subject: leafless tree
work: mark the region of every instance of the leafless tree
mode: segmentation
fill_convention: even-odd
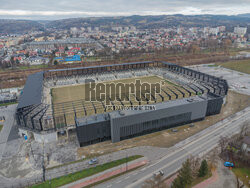
[[[230,140],[226,137],[220,137],[219,144],[219,148],[220,146],[221,153],[224,153],[228,145],[229,141]]]
[[[209,156],[209,160],[210,168],[212,169],[216,167],[218,163],[219,158],[218,153],[218,148],[214,148],[210,153]]]
[[[192,171],[192,175],[193,177],[197,177],[199,168],[200,168],[201,159],[200,158],[196,158],[192,156],[190,158],[190,166]]]
[[[245,121],[242,126],[241,128],[240,135],[241,138],[247,135],[250,131],[249,128],[250,130],[250,122],[249,121]]]
[[[236,176],[237,184],[237,188],[243,188],[244,186],[244,184],[240,185],[240,181],[238,176]]]

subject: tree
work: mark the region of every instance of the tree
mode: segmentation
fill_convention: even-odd
[[[200,47],[198,45],[192,44],[193,45],[189,46],[187,50],[189,54],[190,53],[195,54],[200,52]]]
[[[54,65],[58,65],[58,61],[55,60],[54,63]]]
[[[171,188],[183,188],[184,186],[182,181],[181,183],[181,179],[178,177],[175,179],[174,180],[172,184]]]
[[[232,45],[232,41],[229,39],[224,39],[222,42],[222,44],[224,51],[228,53],[229,49]]]
[[[20,63],[18,59],[17,58],[15,62],[17,66],[18,65],[20,64]]]
[[[226,137],[220,137],[219,144],[220,149],[222,154],[224,154],[224,152],[225,152],[229,142],[229,139]]]
[[[196,158],[192,156],[190,158],[190,165],[192,172],[192,177],[197,177],[198,176],[198,172],[200,167],[200,163],[201,159],[200,158]]]
[[[188,158],[182,165],[182,167],[179,172],[179,174],[175,180],[174,181],[172,187],[175,188],[182,188],[187,186],[191,184],[192,182],[192,172],[191,168],[190,161]]]
[[[241,129],[240,133],[240,137],[242,138],[247,135],[248,131],[249,133],[250,122],[246,121],[245,121],[242,126]]]
[[[208,173],[208,165],[206,160],[204,159],[202,162],[200,167],[198,176],[201,177],[203,177],[207,175]]]
[[[209,158],[209,166],[212,171],[217,165],[219,158],[218,159],[219,156],[218,155],[219,151],[218,153],[218,148],[214,148],[210,153]]]
[[[218,46],[218,41],[214,39],[209,39],[207,42],[208,48],[211,50],[209,51],[215,52]]]

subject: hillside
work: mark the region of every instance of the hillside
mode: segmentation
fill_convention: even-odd
[[[0,33],[25,33],[29,31],[40,31],[44,29],[44,25],[48,29],[68,29],[72,27],[78,27],[76,28],[85,27],[100,27],[104,29],[109,30],[114,26],[135,26],[138,28],[146,29],[147,28],[151,29],[154,28],[179,26],[188,27],[200,27],[225,25],[228,30],[233,30],[233,27],[238,25],[243,26],[248,26],[247,23],[250,23],[250,17],[248,13],[244,15],[233,16],[217,15],[171,15],[149,16],[139,16],[137,15],[125,17],[99,17],[77,18],[63,19],[59,20],[49,21],[48,20],[44,21],[17,20],[5,19],[0,19]]]
[[[75,18],[59,20],[52,21],[46,24],[46,28],[67,29],[71,27],[85,27],[90,26],[94,27],[96,26],[106,28],[108,29],[113,26],[129,26],[133,25],[139,28],[156,28],[163,27],[180,26],[178,25],[189,27],[194,27],[215,26],[224,25],[231,29],[234,26],[240,25],[245,26],[250,22],[250,18],[248,17],[235,16],[213,15],[197,15],[193,16],[177,15],[172,15],[150,16],[140,16],[134,15],[136,16],[122,17],[104,17],[96,18],[98,17],[92,18]]]
[[[20,34],[25,33],[29,31],[38,31],[43,30],[44,26],[36,21],[24,20],[20,20],[4,19],[0,19],[0,33],[5,34]]]

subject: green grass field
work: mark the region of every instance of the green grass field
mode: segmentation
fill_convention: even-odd
[[[244,184],[249,186],[248,182],[250,181],[250,168],[245,167],[243,168],[234,168],[232,169],[235,175],[239,177],[240,180],[244,182]]]
[[[53,103],[57,103],[68,102],[78,100],[85,100],[85,91],[86,85],[84,84],[81,85],[69,86],[57,88],[52,89]],[[145,82],[152,83],[160,82],[164,79],[159,78],[161,77],[154,76],[150,76],[148,77],[142,77],[138,78],[124,79],[112,81],[104,82],[102,83],[125,83],[123,84],[130,83],[135,83],[135,80],[141,80],[141,82]],[[170,85],[169,83],[166,84]]]
[[[17,104],[17,102],[11,102],[7,103],[4,103],[0,104],[0,106],[6,106],[14,104]]]
[[[231,61],[222,63],[216,63],[216,65],[221,65],[221,66],[229,69],[234,70],[245,73],[250,74],[250,59],[248,59],[246,60]]]
[[[65,126],[64,113],[66,118],[66,125],[74,125],[74,115],[75,115],[74,111],[76,111],[77,118],[96,114],[105,113],[105,108],[105,102],[102,103],[98,101],[91,101],[85,100],[85,92],[86,84],[81,84],[83,85],[78,85],[54,88],[51,91],[53,107],[54,117],[55,117],[56,125],[59,128]],[[184,89],[180,86],[175,84],[168,80],[165,80],[159,77],[155,76],[149,76],[145,77],[133,78],[111,81],[102,83],[122,83],[126,84],[135,83],[136,80],[141,80],[141,83],[145,83],[145,82],[153,84],[154,83],[161,83],[162,91],[154,96],[156,100],[150,100],[149,103],[150,104],[162,102],[162,98],[165,101],[169,100],[169,96],[166,93],[170,95],[172,100],[176,99],[176,95],[174,93],[178,94],[178,98],[184,98],[181,92],[185,93],[185,97],[189,97],[189,93]],[[130,96],[130,101],[124,101],[122,103],[119,101],[113,101],[113,105],[131,105],[131,101],[135,105],[139,105],[138,101],[134,95]],[[145,101],[141,101],[141,105],[146,105],[147,101],[143,100]],[[193,96],[195,95],[194,91],[191,91]],[[106,112],[113,111],[109,109]]]
[[[50,181],[46,181],[43,183],[31,186],[33,187],[31,188],[54,188],[62,186],[78,180],[91,176],[98,173],[102,172],[106,170],[126,163],[137,159],[142,157],[144,157],[140,155],[136,155],[126,158],[125,158],[100,165],[87,169],[85,169],[81,171],[64,176],[57,178],[53,179]]]
[[[1,125],[0,123],[0,133],[3,127],[2,123]]]

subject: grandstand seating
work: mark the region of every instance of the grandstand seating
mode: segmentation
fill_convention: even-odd
[[[188,97],[196,95],[199,93],[206,93],[210,91],[214,92],[220,86],[215,86],[211,83],[205,82],[191,76],[170,70],[166,68],[151,67],[142,69],[130,70],[116,71],[100,73],[92,74],[83,74],[68,76],[46,79],[44,83],[44,92],[47,93],[50,88],[78,84],[82,84],[86,83],[86,80],[89,79],[94,80],[100,82],[106,81],[123,79],[135,77],[140,77],[152,75],[157,75],[167,80],[170,80],[182,87],[178,87],[174,85],[163,86],[160,94],[156,94],[156,96],[150,96],[154,100],[149,100],[150,98],[143,94],[141,95],[142,101],[138,102],[135,95],[125,96],[130,100],[122,101],[112,101],[110,105],[120,106],[124,105],[128,106],[133,105],[144,105],[158,103],[164,101],[179,99],[184,97]],[[73,125],[75,120],[74,117],[78,118],[95,114],[103,113],[112,111],[112,108],[106,108],[104,102],[91,102],[80,100],[78,101],[61,103],[53,105],[53,109],[49,110],[55,112],[54,116],[55,118],[56,126],[59,127],[62,125]],[[48,104],[48,99],[44,94],[42,102]]]

